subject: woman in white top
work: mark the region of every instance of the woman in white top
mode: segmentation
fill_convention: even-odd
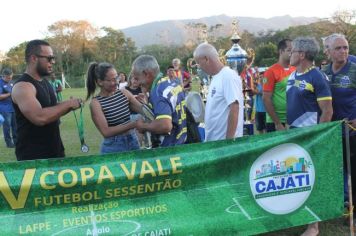
[[[128,85],[127,78],[126,74],[123,72],[119,72],[117,79],[118,89],[122,89],[126,87]]]

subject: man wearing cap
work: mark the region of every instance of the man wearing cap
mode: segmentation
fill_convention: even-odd
[[[16,141],[17,137],[16,136],[16,125],[14,109],[12,103],[11,99],[11,95],[13,84],[11,80],[13,75],[12,70],[9,68],[5,68],[2,72],[2,76],[0,80],[0,113],[3,117],[4,118],[3,129],[3,133],[6,145],[9,148],[14,148]]]

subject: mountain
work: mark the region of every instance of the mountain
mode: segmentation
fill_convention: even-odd
[[[213,31],[216,36],[227,36],[231,35],[232,21],[237,18],[224,15],[217,15],[219,16],[214,16],[197,19],[173,20],[154,22],[132,27],[126,28],[122,30],[127,37],[131,37],[136,43],[136,46],[140,47],[153,44],[182,44],[187,42],[190,40],[196,40],[199,31],[188,26],[194,24],[204,24],[208,26],[208,29],[218,25],[222,26]],[[282,30],[292,26],[309,24],[318,21],[319,19],[315,17],[292,17],[288,15],[283,16],[279,16],[266,19],[267,18],[245,17],[237,17],[239,33],[243,32],[245,29],[251,33],[255,34],[262,31],[275,30]]]

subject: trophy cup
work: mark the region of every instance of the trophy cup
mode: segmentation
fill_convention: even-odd
[[[241,39],[238,33],[238,23],[235,19],[232,24],[232,35],[231,40],[233,44],[229,51],[225,54],[227,64],[230,68],[238,72],[240,76],[242,71],[247,69],[246,66],[249,54],[243,49],[242,49],[238,43]],[[253,135],[253,125],[249,119],[248,121],[247,110],[253,108],[249,104],[251,98],[245,95],[251,90],[246,82],[248,82],[243,78],[241,78],[243,87],[244,99],[244,135]]]
[[[232,24],[232,29],[233,33],[231,39],[231,40],[233,44],[226,54],[226,61],[228,65],[231,69],[235,70],[240,74],[244,67],[247,61],[247,54],[245,50],[240,47],[238,43],[241,39],[237,32],[237,24],[238,24],[236,20],[234,20]]]

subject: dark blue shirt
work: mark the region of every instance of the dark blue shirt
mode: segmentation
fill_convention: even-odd
[[[14,108],[13,108],[11,96],[10,96],[5,99],[1,100],[0,101],[0,112],[14,112]],[[7,82],[2,79],[4,78],[0,78],[0,95],[9,93],[11,94],[13,86],[13,84],[11,81],[7,83]]]
[[[354,63],[356,63],[356,56],[352,55],[349,55],[348,58],[348,60]]]
[[[161,146],[173,146],[185,143],[186,137],[187,135],[185,105],[185,96],[182,87],[178,83],[172,82],[168,79],[162,78],[157,82],[151,90],[150,95],[150,102],[153,108],[153,112],[155,116],[155,119],[167,118],[172,120],[173,127],[170,134],[164,135],[161,141]]]
[[[350,120],[356,119],[356,64],[348,61],[342,69],[336,73],[333,73],[332,68],[332,64],[330,64],[326,67],[323,70],[330,79],[330,86],[333,98],[333,120],[341,120],[347,118]]]
[[[321,111],[319,106],[318,101],[328,100],[332,100],[330,89],[328,84],[326,75],[315,68],[313,68],[302,74],[296,72],[296,71],[292,73],[288,79],[287,88],[287,120],[288,124],[292,127],[303,127],[318,124],[320,119]]]

